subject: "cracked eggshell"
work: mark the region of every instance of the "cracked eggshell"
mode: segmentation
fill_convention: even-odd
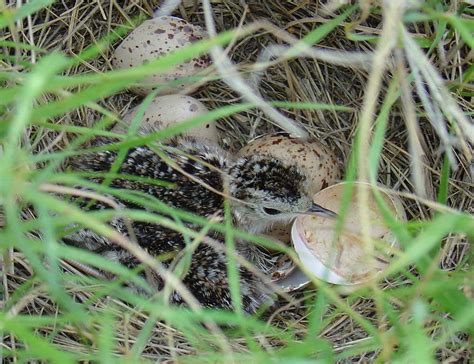
[[[204,104],[198,100],[192,97],[184,95],[166,95],[154,98],[148,107],[145,111],[140,124],[139,131],[145,134],[163,129],[174,124],[180,123],[200,115],[209,112]],[[182,135],[208,139],[216,143],[219,141],[218,131],[214,122],[209,122],[187,130]],[[137,106],[131,110],[124,116],[122,124],[116,124],[112,131],[125,134],[140,106]]]
[[[305,287],[310,283],[310,279],[304,274],[287,254],[279,252],[274,254],[272,254],[270,249],[266,248],[267,251],[269,251],[271,258],[267,259],[266,258],[265,267],[259,266],[260,269],[266,273],[270,280],[284,292],[291,292]],[[270,233],[262,234],[263,237],[281,244],[287,245],[291,244],[290,230],[284,225],[283,225],[271,230]],[[281,240],[277,237],[284,238]]]
[[[283,135],[276,134],[259,137],[250,142],[239,152],[239,156],[248,156],[256,154],[273,156],[288,165],[297,165],[307,176],[307,189],[310,194],[313,195],[326,187],[335,183],[341,178],[341,169],[337,159],[333,152],[323,145],[314,141],[309,142]]]
[[[337,241],[336,240],[336,227],[337,219],[325,218],[320,216],[302,215],[295,220],[292,229],[292,241],[296,251],[303,265],[317,277],[330,283],[342,285],[355,285],[364,283],[374,279],[377,275],[388,267],[392,252],[400,248],[394,235],[386,224],[369,185],[364,183],[354,183],[353,194],[348,209],[349,213],[345,217],[344,225]],[[340,211],[345,183],[341,183],[329,187],[321,191],[314,196],[314,202],[337,213]],[[358,212],[358,197],[363,189],[367,189],[369,196],[368,204],[370,227],[369,225],[370,238],[380,244],[373,244],[374,251],[370,249],[370,242],[365,241],[362,234],[361,219]],[[406,221],[406,215],[399,198],[380,191],[382,197],[394,216],[399,220]],[[368,254],[371,250],[374,254]]]
[[[274,257],[274,268],[270,275],[271,280],[275,282],[282,280],[288,276],[296,268],[290,256],[286,254],[280,254]]]
[[[116,49],[112,60],[114,69],[126,69],[144,64],[154,60],[166,54],[180,49],[196,41],[203,39],[206,34],[202,28],[191,24],[179,18],[170,16],[162,16],[145,21],[130,33]],[[145,95],[158,85],[167,84],[180,78],[192,77],[210,65],[210,57],[205,55],[181,64],[163,73],[157,74],[152,74],[145,79],[139,82],[138,85],[131,90],[141,95]],[[191,84],[182,82],[174,85],[168,85],[159,93],[164,94],[175,93],[183,89]]]
[[[287,292],[294,289],[294,277],[289,282],[288,276],[292,275],[297,268],[290,256],[281,252],[274,253],[268,248],[259,247],[258,250],[260,252],[258,260],[254,262],[263,273],[267,275],[269,279],[282,289],[283,291]],[[285,245],[286,243],[273,236],[262,234],[261,236],[268,240],[272,241],[279,245]],[[306,281],[310,281],[307,278]]]

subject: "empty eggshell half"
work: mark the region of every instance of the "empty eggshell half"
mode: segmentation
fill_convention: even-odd
[[[171,125],[183,122],[208,112],[208,110],[204,104],[198,100],[192,97],[184,95],[165,95],[154,98],[145,111],[140,124],[139,131],[144,134],[163,129]],[[218,132],[214,122],[201,124],[196,127],[186,130],[182,135],[190,136],[198,138],[205,138],[217,143],[219,140]],[[130,124],[136,115],[140,106],[137,106],[128,112],[123,119],[123,123],[119,123],[115,125],[112,131],[119,133],[126,133]]]
[[[271,280],[278,281],[283,279],[291,273],[295,266],[291,258],[286,254],[281,253],[274,257],[274,268],[271,273]]]
[[[116,49],[112,60],[114,69],[125,69],[141,65],[154,60],[166,54],[180,49],[196,41],[203,39],[206,34],[202,28],[191,24],[179,18],[170,16],[160,16],[144,22],[131,32]],[[167,71],[150,75],[131,90],[141,95],[147,94],[154,88],[161,85],[164,87],[159,94],[172,94],[184,89],[189,83],[183,82],[172,84],[175,80],[193,76],[209,66],[211,62],[209,56],[204,55],[178,65]]]
[[[335,242],[337,219],[306,215],[298,217],[295,221],[292,228],[292,241],[296,251],[303,265],[317,277],[330,283],[344,285],[354,285],[363,283],[372,279],[380,272],[387,268],[392,252],[399,247],[393,234],[385,222],[382,213],[377,204],[370,185],[362,183],[354,183],[352,196],[339,239]],[[343,191],[346,183],[341,183],[329,187],[321,191],[314,196],[314,202],[337,213],[339,212],[342,201]],[[359,198],[362,189],[366,189],[369,196],[368,207],[370,224],[369,229],[371,241],[365,241],[362,234],[361,219],[358,212]],[[400,200],[396,197],[380,191],[382,198],[393,214],[399,220],[406,221],[406,215]]]
[[[258,264],[259,269],[266,273],[270,280],[284,292],[291,292],[304,287],[310,283],[310,279],[301,271],[287,254],[280,252],[274,253],[266,248],[264,249],[268,252],[264,261],[260,260]],[[262,236],[269,240],[274,241],[277,243],[286,245],[291,243],[290,241],[286,241],[287,234],[287,230],[286,228],[278,233],[278,231],[272,235],[264,234]],[[286,239],[284,240],[278,239],[278,235]]]
[[[283,290],[287,292],[289,291],[289,284],[287,283],[280,285],[280,281],[287,281],[286,278],[297,268],[290,256],[282,252],[273,252],[266,248],[260,247],[257,248],[259,253],[254,256],[258,257],[253,263],[272,281]],[[268,240],[272,241],[279,245],[285,245],[284,242],[273,236],[262,234],[261,236]]]
[[[285,292],[291,292],[296,290],[301,289],[309,285],[311,281],[297,266],[293,266],[295,267],[285,276],[274,282],[279,288]]]
[[[239,156],[248,156],[256,154],[272,156],[280,160],[288,165],[297,165],[307,176],[307,188],[309,195],[313,195],[326,187],[335,183],[340,179],[341,173],[341,168],[333,152],[320,143],[314,141],[308,142],[295,138],[284,135],[276,134],[259,137],[250,142],[239,152]]]

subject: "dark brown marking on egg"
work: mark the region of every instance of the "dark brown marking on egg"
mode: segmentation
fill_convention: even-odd
[[[322,185],[321,189],[324,189],[328,187],[328,183],[327,183],[326,179],[323,179],[322,181]]]
[[[202,39],[202,37],[194,34],[190,34],[189,39],[190,42],[194,42]]]

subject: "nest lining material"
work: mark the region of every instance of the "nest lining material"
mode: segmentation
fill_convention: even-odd
[[[266,71],[259,85],[261,94],[268,100],[313,101],[353,107],[352,113],[315,110],[282,110],[287,116],[304,126],[311,136],[336,150],[341,160],[347,161],[353,142],[368,76],[365,70],[344,68],[306,58],[298,58],[276,64]],[[141,12],[151,14],[159,1],[97,1],[73,2],[68,0],[55,2],[52,6],[33,15],[30,24],[24,23],[18,34],[20,41],[37,45],[48,50],[59,49],[70,55],[78,54],[90,44],[106,35],[117,25],[127,23],[131,17]],[[296,2],[267,1],[250,3],[246,11],[239,1],[212,1],[216,24],[218,31],[237,27],[244,16],[248,22],[263,18],[300,38],[316,26],[327,21],[320,14],[324,6],[317,2],[308,2],[308,6],[297,6]],[[407,133],[402,114],[396,110],[390,116],[379,172],[379,182],[397,191],[414,191],[410,179],[410,155],[408,151]],[[237,150],[255,136],[279,130],[260,111],[256,109],[224,118],[218,122],[223,146],[231,150]],[[143,358],[164,360],[195,353],[195,349],[179,331],[163,323],[157,323],[143,353]],[[137,335],[146,322],[146,316],[118,300],[105,298],[96,302],[92,310],[108,309],[113,306],[123,320],[117,322],[117,341],[127,347],[127,341]],[[443,158],[439,152],[440,142],[430,123],[421,117],[419,127],[424,139],[423,144],[429,193],[434,194],[438,186]],[[351,316],[343,315],[334,319],[320,335],[332,343],[336,353],[367,338],[367,333],[353,322]],[[263,48],[278,41],[270,32],[261,31],[240,40],[230,49],[230,57],[243,70],[257,58]],[[460,210],[471,210],[472,196],[468,162],[458,155],[460,166],[452,175],[448,193],[450,206]],[[303,337],[308,319],[301,295],[296,294],[291,302],[284,305],[268,319],[277,326],[291,325]],[[237,101],[240,97],[223,82],[213,81],[193,96],[202,100],[211,109]],[[453,269],[463,262],[468,249],[467,238],[453,234],[445,239],[440,257],[442,269]],[[34,151],[57,150],[69,142],[70,135],[31,128],[25,136]],[[318,45],[329,49],[371,51],[374,45],[367,42],[352,42],[346,39],[343,28],[337,28]],[[21,253],[13,253],[14,271],[6,275],[4,288],[11,293],[31,276],[28,262]],[[84,339],[88,332],[78,334],[72,327],[55,334],[53,341],[58,347],[79,352],[89,352]],[[57,308],[39,289],[18,309],[33,315],[56,314]],[[59,124],[92,126],[97,119],[98,113],[84,105],[54,121]],[[128,92],[123,92],[99,102],[102,106],[122,116],[141,99]],[[433,63],[444,77],[456,79],[456,68],[465,66],[465,60],[448,51],[448,58],[440,59],[435,53],[432,58]],[[110,70],[112,49],[98,57],[69,70],[70,75]],[[202,9],[191,1],[184,1],[175,14],[196,24],[204,24]],[[427,219],[431,214],[431,210],[418,201],[405,199],[404,204],[410,219]],[[375,308],[372,299],[361,298],[351,303],[352,309],[365,317],[375,317]],[[370,17],[359,25],[360,30],[378,32],[381,18]],[[80,301],[84,301],[92,294],[72,284],[67,290]],[[235,339],[231,348],[236,351],[245,351],[245,342]],[[74,274],[82,274],[65,262],[62,268]],[[431,36],[432,29],[413,29],[412,31]],[[357,358],[369,361],[376,353],[370,352]],[[455,354],[447,349],[438,356],[443,359]],[[444,44],[445,50],[458,46],[453,38],[449,44]],[[15,345],[8,336],[3,339],[4,345]],[[467,107],[468,101],[458,96],[458,103]],[[43,334],[51,332],[52,328],[45,328]],[[45,95],[43,101],[47,102],[51,96]],[[456,352],[460,359],[466,354]],[[265,345],[280,345],[271,341]],[[401,283],[387,282],[388,286]],[[13,39],[7,33],[4,39]],[[466,340],[462,335],[456,340]]]

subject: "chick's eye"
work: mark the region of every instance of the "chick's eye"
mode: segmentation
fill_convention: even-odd
[[[282,212],[276,209],[263,207],[265,208],[263,208],[264,213],[268,214],[269,215],[276,215],[281,213]]]

